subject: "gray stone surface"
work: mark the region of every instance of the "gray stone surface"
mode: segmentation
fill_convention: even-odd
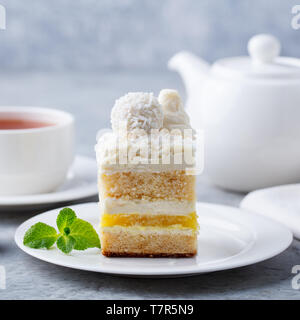
[[[171,55],[180,50],[192,50],[210,61],[226,56],[246,54],[246,45],[249,38],[256,33],[269,32],[279,37],[283,44],[284,54],[299,56],[299,30],[293,30],[291,26],[292,13],[290,9],[300,1],[292,0],[200,0],[98,0],[0,0],[7,10],[7,31],[0,31],[0,70],[91,70],[106,68],[125,68],[162,69]]]
[[[148,299],[152,298],[157,299],[300,299],[300,291],[292,289],[291,280],[293,276],[291,272],[292,266],[300,263],[300,242],[295,240],[289,249],[278,256],[255,265],[227,271],[201,275],[188,278],[168,279],[139,279],[111,276],[103,274],[79,271],[53,265],[38,260],[27,255],[17,248],[13,240],[15,230],[19,224],[33,215],[37,214],[38,210],[12,212],[0,210],[0,264],[5,266],[7,273],[7,290],[0,290],[0,299]],[[0,105],[39,105],[51,107],[59,107],[75,114],[77,121],[77,152],[85,155],[94,156],[93,147],[97,130],[109,125],[109,115],[114,99],[128,91],[143,90],[151,90],[157,93],[160,88],[170,87],[176,88],[183,93],[183,89],[179,79],[175,74],[167,73],[117,73],[61,74],[21,74],[9,75],[1,74],[0,79]],[[202,201],[238,206],[244,195],[223,191],[207,184],[204,177],[200,177],[197,188],[198,198]]]

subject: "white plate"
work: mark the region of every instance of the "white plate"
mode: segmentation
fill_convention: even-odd
[[[97,193],[97,169],[96,162],[94,159],[82,156],[76,156],[75,160],[63,185],[58,189],[52,193],[32,195],[16,196],[0,196],[0,208],[6,207],[31,206],[49,204],[77,200],[96,195]]]
[[[250,193],[243,199],[240,205],[241,208],[247,210],[260,214],[275,220],[287,226],[294,234],[295,238],[300,239],[300,184],[294,184],[292,185],[286,185],[257,190]]]
[[[74,251],[69,255],[65,255],[55,247],[49,250],[39,250],[29,248],[23,245],[23,236],[29,227],[39,221],[55,226],[55,222],[59,209],[53,210],[36,216],[23,223],[16,231],[15,240],[18,246],[28,254],[41,260],[55,264],[76,269],[129,276],[158,277],[169,277],[198,274],[244,266],[268,259],[285,250],[290,244],[292,240],[292,235],[290,231],[280,224],[259,215],[251,214],[236,208],[218,205],[198,203],[197,208],[199,214],[200,230],[197,256],[193,258],[111,258],[103,257],[99,249],[89,249],[85,251]],[[88,203],[71,206],[76,212],[77,216],[91,222],[97,230],[99,223],[99,208],[97,203]]]

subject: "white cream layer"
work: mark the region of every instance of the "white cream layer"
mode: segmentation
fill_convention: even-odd
[[[179,228],[151,227],[150,226],[146,227],[136,226],[132,227],[112,226],[114,227],[106,227],[102,228],[103,233],[104,232],[113,233],[120,233],[126,231],[126,233],[133,235],[143,234],[147,235],[152,234],[163,235],[167,234],[171,236],[174,235],[191,236],[195,236],[198,232],[194,230],[189,228]],[[196,244],[197,238],[195,238],[195,246]]]
[[[159,172],[173,170],[189,170],[195,167],[195,142],[192,138],[192,134],[183,137],[180,135],[172,134],[162,131],[152,136],[147,135],[138,137],[134,139],[119,138],[114,132],[107,132],[101,135],[95,148],[99,172],[109,173],[134,171],[141,172]]]
[[[129,200],[109,198],[106,198],[100,202],[101,212],[108,214],[118,214],[122,213],[127,214],[138,214],[165,215],[187,215],[191,213],[196,211],[195,205],[195,201],[186,201],[188,200],[181,201],[177,201],[159,200],[155,201],[139,200]]]

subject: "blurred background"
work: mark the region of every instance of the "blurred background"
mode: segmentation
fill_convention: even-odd
[[[248,39],[254,34],[263,32],[272,33],[282,41],[284,55],[299,57],[300,30],[293,30],[291,26],[292,7],[297,4],[297,0],[200,0],[29,0],[0,0],[7,12],[7,29],[0,32],[0,105],[39,105],[64,109],[73,112],[77,118],[78,130],[79,152],[92,154],[96,130],[109,124],[109,113],[115,99],[128,91],[144,90],[157,92],[164,87],[175,87],[184,95],[185,91],[178,75],[167,70],[166,64],[169,58],[179,50],[189,50],[211,62],[221,57],[247,54],[246,48]],[[87,129],[80,122],[90,122]]]
[[[226,56],[246,54],[246,42],[254,34],[264,32],[272,33],[281,39],[284,44],[284,54],[299,56],[297,44],[300,38],[300,32],[291,29],[291,8],[298,2],[289,0],[200,0],[50,0],[1,0],[0,3],[7,8],[7,30],[1,33],[0,65],[2,70],[39,70],[52,71],[69,70],[90,71],[108,69],[133,69],[160,70],[164,68],[169,57],[179,50],[186,49],[193,51],[210,61]]]

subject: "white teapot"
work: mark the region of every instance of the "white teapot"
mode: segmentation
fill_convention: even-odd
[[[226,58],[220,60],[210,66],[204,61],[188,52],[181,52],[175,55],[169,62],[169,68],[179,71],[185,83],[187,92],[187,110],[191,116],[192,124],[195,128],[203,128],[205,139],[205,173],[214,184],[227,189],[245,192],[264,187],[290,183],[300,182],[300,59],[279,56],[280,52],[280,43],[275,37],[265,34],[253,36],[248,43],[248,49],[250,56]]]

